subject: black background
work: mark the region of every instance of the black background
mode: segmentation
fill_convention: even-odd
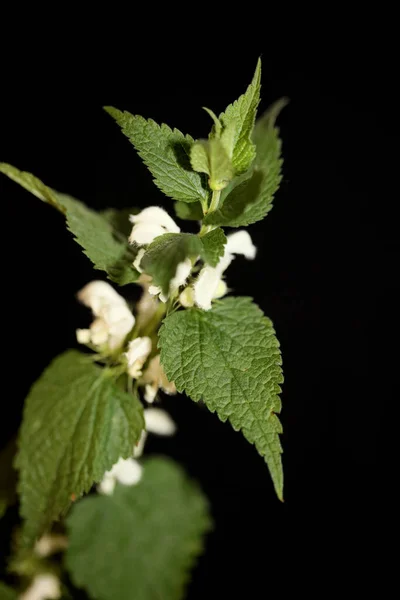
[[[254,44],[229,59],[229,52],[221,46],[193,58],[168,49],[167,42],[153,54],[140,44],[124,56],[90,49],[84,61],[70,53],[53,57],[51,46],[33,54],[34,43],[19,57],[15,46],[11,46],[12,64],[3,70],[0,124],[0,159],[36,174],[52,187],[70,193],[94,208],[161,205],[172,213],[172,202],[159,192],[128,141],[101,107],[109,104],[169,124],[200,138],[207,134],[211,122],[200,106],[208,106],[218,113],[243,92],[251,78],[259,53],[263,55],[262,110],[284,94],[292,100],[279,119],[285,161],[283,182],[270,215],[248,229],[259,251],[254,263],[237,257],[226,276],[236,295],[251,295],[273,321],[282,347],[285,378],[283,400],[285,503],[276,500],[265,463],[240,435],[185,397],[166,398],[164,404],[178,423],[179,431],[174,440],[151,440],[147,450],[169,453],[184,464],[189,473],[200,481],[211,502],[216,527],[191,583],[188,598],[262,597],[295,589],[324,595],[334,587],[359,590],[385,575],[378,565],[382,513],[378,501],[387,492],[378,460],[378,438],[383,429],[382,391],[375,375],[382,374],[387,355],[374,335],[391,327],[388,309],[394,303],[397,227],[389,215],[398,190],[391,187],[395,72],[390,49],[356,37],[353,45],[344,47],[339,34],[333,47],[314,46],[309,53],[296,44],[276,53],[272,44]],[[64,227],[62,217],[2,176],[0,183],[4,245],[2,267],[4,376],[10,381],[9,393],[3,395],[2,442],[16,431],[25,394],[52,357],[75,344],[74,328],[87,325],[89,316],[76,302],[74,295],[90,278],[99,277]],[[210,61],[211,51],[216,52],[217,61]],[[127,297],[135,293],[126,287]]]

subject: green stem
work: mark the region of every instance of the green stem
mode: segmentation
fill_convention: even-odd
[[[209,210],[204,211],[204,215],[209,214],[216,211],[218,208],[220,200],[221,192],[221,190],[214,190],[212,193],[212,197],[210,205],[208,209]],[[199,233],[200,237],[213,230],[216,227],[213,225],[205,225],[203,224]]]
[[[211,213],[217,210],[218,208],[221,194],[221,190],[214,190],[212,194],[212,198],[208,212],[209,213]]]

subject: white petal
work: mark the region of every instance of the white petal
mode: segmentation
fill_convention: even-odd
[[[211,302],[218,287],[221,280],[221,273],[219,268],[214,268],[206,265],[201,271],[194,285],[194,297],[196,305],[205,310],[211,309]]]
[[[170,284],[170,288],[171,292],[176,291],[180,286],[184,285],[191,271],[192,267],[192,262],[189,257],[182,262],[178,264],[174,278],[171,279]]]
[[[150,295],[155,296],[159,295],[161,292],[161,287],[152,285],[150,285],[148,291]]]
[[[227,236],[226,252],[234,254],[239,254],[243,255],[248,259],[254,259],[256,255],[257,250],[252,241],[250,236],[247,231],[243,230],[234,233]]]
[[[20,596],[20,600],[55,600],[61,597],[60,583],[57,577],[52,574],[39,574],[41,575],[36,575],[28,589]]]
[[[140,266],[140,263],[144,255],[146,250],[144,248],[140,248],[142,249],[139,249],[138,253],[133,263],[134,268],[140,273],[143,271]]]
[[[103,319],[99,317],[95,319],[91,325],[90,329],[91,339],[92,343],[97,346],[100,346],[107,343],[109,335],[109,327]]]
[[[156,224],[148,223],[139,223],[134,226],[131,233],[129,237],[130,244],[136,243],[138,246],[149,244],[156,238],[163,234],[167,233],[166,229],[160,225]]]
[[[148,432],[160,435],[164,435],[168,436],[174,434],[176,430],[176,426],[174,422],[170,416],[167,412],[161,409],[157,408],[149,408],[144,410],[144,415],[146,427]]]
[[[125,302],[124,298],[117,293],[111,285],[103,281],[95,280],[86,285],[77,295],[80,302],[92,309],[95,316],[101,316],[100,313],[103,307],[106,305],[122,303],[124,304]]]
[[[153,403],[156,397],[158,389],[157,385],[146,384],[145,386],[145,390],[144,397],[146,401],[147,402],[151,404],[152,403]]]
[[[142,475],[142,467],[137,461],[132,458],[124,459],[120,458],[118,462],[112,467],[111,473],[117,480],[117,481],[123,485],[130,486],[137,484],[140,480]]]
[[[110,348],[114,349],[121,345],[127,335],[132,329],[135,323],[135,318],[126,303],[118,305],[112,305],[106,308],[103,312],[103,317],[108,326],[110,338],[109,341]]]
[[[192,286],[188,286],[183,290],[179,296],[179,300],[182,306],[186,308],[192,307],[194,304],[194,291]]]
[[[128,365],[128,372],[130,376],[136,379],[142,374],[141,370],[151,351],[152,347],[151,339],[148,337],[138,337],[130,342],[129,345],[128,351],[125,355],[127,359]]]
[[[150,285],[148,289],[149,294],[153,296],[158,296],[161,301],[161,302],[166,303],[168,299],[168,296],[164,294],[163,293],[160,286],[158,286]]]
[[[135,339],[130,342],[128,347],[128,351],[125,355],[127,359],[129,366],[133,365],[137,360],[143,360],[142,365],[147,358],[151,351],[152,347],[151,339],[145,336],[143,337],[139,337]]]
[[[116,480],[113,476],[109,475],[109,472],[104,475],[104,476],[102,480],[97,487],[98,491],[103,494],[108,495],[112,495],[116,484]]]
[[[77,329],[76,332],[76,338],[78,343],[82,344],[86,344],[90,343],[91,337],[91,333],[90,329]]]
[[[135,224],[142,223],[147,223],[157,225],[164,227],[167,231],[165,232],[179,233],[180,229],[174,221],[168,214],[165,210],[160,207],[156,206],[150,206],[141,211],[139,214],[130,216],[130,221]]]

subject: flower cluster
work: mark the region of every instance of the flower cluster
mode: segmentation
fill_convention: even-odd
[[[196,279],[180,293],[179,298],[181,305],[187,308],[195,305],[205,310],[209,310],[212,304],[212,300],[220,298],[226,294],[228,289],[222,275],[233,260],[235,254],[242,254],[248,259],[254,259],[256,254],[256,248],[253,244],[250,236],[247,231],[242,230],[227,236],[227,242],[224,253],[215,268],[205,264]],[[161,235],[168,233],[179,233],[180,229],[166,211],[156,206],[146,208],[138,214],[130,217],[134,225],[128,241],[141,247],[133,264],[138,271],[142,274],[141,261],[145,253],[145,247]],[[190,259],[186,259],[178,264],[174,278],[170,282],[169,296],[174,295],[180,287],[184,286],[188,279],[194,265]],[[149,294],[157,295],[163,303],[168,300],[168,296],[164,295],[159,287],[150,285]]]
[[[145,334],[161,306],[172,298],[185,308],[196,306],[204,310],[210,310],[213,301],[225,295],[228,289],[223,277],[225,272],[237,253],[253,260],[257,252],[248,233],[244,230],[228,235],[224,251],[217,265],[213,267],[206,264],[196,267],[200,257],[185,260],[178,264],[175,275],[171,280],[168,295],[163,294],[159,287],[152,285],[151,277],[142,270],[141,261],[149,244],[165,233],[180,233],[180,228],[164,210],[157,206],[146,208],[138,214],[130,217],[133,227],[128,241],[139,248],[133,265],[140,274],[139,282],[143,289],[143,294],[136,306],[135,317],[124,299],[105,281],[94,281],[85,286],[78,294],[78,300],[91,309],[95,318],[89,329],[77,329],[77,341],[99,352],[101,357],[113,356],[117,363],[118,373],[124,372],[144,390],[144,401],[150,404],[154,402],[160,389],[169,394],[177,393],[175,385],[167,379],[150,332]],[[135,485],[141,480],[142,468],[137,459],[141,457],[148,432],[160,435],[172,435],[176,428],[170,416],[163,410],[151,407],[144,410],[145,428],[136,447],[132,449],[132,457],[120,458],[104,476],[97,489],[100,493],[109,495],[113,493],[117,482],[127,486]]]

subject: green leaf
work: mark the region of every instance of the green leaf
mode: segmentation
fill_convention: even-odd
[[[251,136],[254,125],[257,108],[260,100],[261,74],[261,60],[259,59],[257,65],[252,81],[244,94],[232,104],[228,106],[224,113],[220,114],[219,119],[222,123],[224,128],[228,128],[230,138],[232,132],[231,128],[233,122],[235,132],[231,139],[231,144],[233,148],[232,159],[233,166],[237,174],[245,172],[249,167],[255,156],[255,147],[251,140]]]
[[[203,552],[203,536],[211,527],[207,501],[196,485],[188,479],[181,469],[169,459],[154,458],[145,461],[142,479],[136,486],[126,487],[118,484],[112,496],[88,497],[75,506],[68,519],[69,545],[66,556],[66,564],[75,585],[85,588],[92,597],[101,600],[181,600],[193,566],[197,557]]]
[[[282,430],[277,415],[281,409],[279,394],[282,381],[281,356],[277,339],[271,322],[248,297],[231,297],[220,302],[209,311],[202,311],[196,308],[175,312],[166,318],[160,330],[159,343],[162,364],[169,380],[174,382],[179,392],[185,391],[187,395],[195,401],[203,400],[210,410],[217,413],[222,421],[229,420],[235,430],[240,430],[249,442],[254,444],[268,465],[278,497],[283,498],[283,476],[279,435]]]
[[[215,137],[219,138],[221,134],[222,129],[222,125],[218,118],[212,110],[206,107],[202,108],[207,112],[214,122],[213,130],[211,132],[210,136],[211,138]]]
[[[0,453],[0,518],[4,515],[8,507],[13,505],[17,498],[16,490],[17,478],[17,474],[13,467],[14,458],[16,451],[16,440],[12,439],[2,450]]]
[[[199,140],[191,147],[191,163],[194,170],[208,174],[209,178],[208,182],[211,189],[219,191],[225,187],[233,177],[233,170],[231,161],[220,139],[215,138],[208,140]]]
[[[109,216],[105,217],[99,213],[90,209],[82,203],[72,197],[57,192],[48,187],[36,177],[29,173],[20,171],[11,165],[0,163],[0,171],[22,186],[43,201],[51,205],[65,215],[68,229],[73,235],[75,240],[83,249],[84,254],[93,262],[95,268],[106,272],[111,280],[121,285],[134,282],[138,279],[139,273],[133,268],[132,263],[136,255],[136,251],[128,245],[127,238],[111,224]]]
[[[1,582],[0,583],[0,600],[17,600],[18,596],[15,590]]]
[[[210,175],[209,155],[208,146],[208,142],[205,140],[199,140],[193,144],[190,151],[190,155],[191,165],[194,170],[198,172],[205,173]]]
[[[192,170],[190,163],[190,150],[194,140],[188,135],[184,136],[177,128],[173,130],[165,124],[159,125],[152,120],[147,120],[140,116],[135,116],[126,111],[122,112],[112,107],[105,107],[106,111],[117,121],[123,132],[127,136],[154,177],[154,182],[161,191],[173,199],[187,202],[206,201],[209,194],[204,183],[202,176]]]
[[[175,277],[178,265],[187,258],[196,257],[202,253],[203,247],[200,238],[193,234],[179,233],[167,233],[156,238],[148,247],[141,261],[141,268],[153,278],[152,283],[157,286],[161,287],[164,294],[168,294],[171,280]]]
[[[59,201],[67,208],[67,226],[73,235],[75,240],[83,249],[84,254],[92,261],[95,268],[106,272],[109,279],[122,286],[137,281],[139,274],[132,264],[138,249],[129,245],[126,237],[120,234],[118,230],[114,229],[110,222],[99,213],[90,209],[83,204],[67,196],[58,194]]]
[[[227,239],[222,229],[221,228],[217,228],[201,237],[204,249],[203,250],[203,257],[206,263],[214,267],[218,264],[220,258],[223,256]]]
[[[21,500],[21,515],[25,519],[24,530],[25,543],[30,544],[62,514],[66,512],[72,500],[89,491],[94,482],[98,482],[120,457],[126,458],[130,456],[144,426],[142,407],[137,397],[120,390],[112,380],[103,370],[93,364],[88,357],[76,351],[70,350],[56,358],[33,386],[26,400],[19,440],[19,449],[16,464],[20,474],[19,489]]]
[[[128,238],[131,232],[132,228],[132,224],[129,219],[130,215],[134,215],[139,212],[139,208],[127,208],[119,209],[109,208],[100,212],[101,216],[105,218],[109,222],[113,229],[116,233]]]
[[[281,141],[279,137],[279,131],[274,125],[279,112],[287,103],[287,99],[282,99],[273,105],[256,123],[254,130],[253,137],[257,147],[257,154],[254,164],[249,173],[244,175],[232,182],[230,188],[223,198],[222,206],[216,211],[207,215],[204,219],[204,224],[209,224],[234,227],[246,226],[263,219],[272,208],[274,196],[280,184],[282,178],[281,171],[282,164],[281,153]]]
[[[176,214],[180,219],[184,220],[188,220],[201,221],[203,218],[203,210],[201,205],[199,202],[195,203],[190,203],[190,204],[182,202],[175,202],[174,206]]]

